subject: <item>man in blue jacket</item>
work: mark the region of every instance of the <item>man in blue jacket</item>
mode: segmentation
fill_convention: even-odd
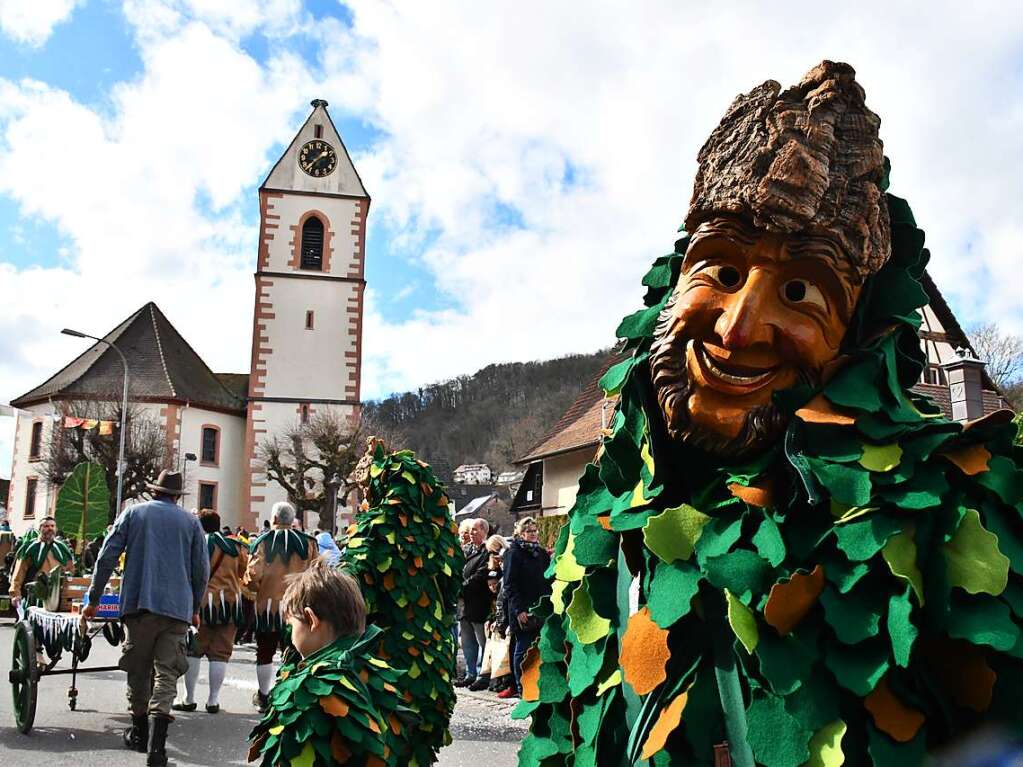
[[[128,673],[128,699],[133,724],[124,734],[125,745],[134,750],[147,753],[148,767],[162,767],[167,764],[165,745],[177,680],[188,668],[184,642],[189,624],[199,626],[199,604],[206,589],[210,568],[205,537],[198,519],[176,504],[183,492],[181,472],[162,471],[156,483],[148,485],[154,500],[129,508],[118,517],[99,554],[88,596],[89,604],[82,613],[92,619],[103,590],[122,552],[127,554],[120,595],[120,609],[127,636],[119,666]]]

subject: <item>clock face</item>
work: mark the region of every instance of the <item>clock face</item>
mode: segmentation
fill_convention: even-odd
[[[306,142],[300,150],[298,157],[298,163],[301,169],[310,176],[321,177],[329,175],[336,168],[337,158],[335,150],[327,142],[317,139]]]

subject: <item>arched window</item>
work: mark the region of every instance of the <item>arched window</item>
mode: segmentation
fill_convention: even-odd
[[[317,216],[310,216],[302,226],[301,256],[300,269],[322,270],[323,260],[324,228],[322,221]]]

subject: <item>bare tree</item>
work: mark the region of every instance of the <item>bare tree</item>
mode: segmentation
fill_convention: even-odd
[[[77,464],[85,461],[98,463],[103,467],[110,498],[108,523],[112,523],[119,511],[116,506],[117,464],[119,449],[119,429],[122,403],[119,398],[89,399],[63,400],[56,403],[61,420],[45,446],[41,473],[46,482],[58,489]],[[123,495],[125,500],[142,497],[148,493],[146,484],[154,481],[165,466],[167,451],[165,432],[158,420],[135,404],[129,403],[126,415],[125,464]],[[102,434],[99,427],[89,429],[64,427],[65,418],[78,418],[114,422],[109,434]]]
[[[329,409],[311,415],[307,423],[298,422],[260,443],[257,454],[263,465],[267,478],[281,486],[304,520],[307,512],[317,514],[319,529],[332,530],[331,509],[325,484],[335,477],[338,481],[338,494],[344,499],[353,487],[352,471],[365,451],[368,424],[354,421],[337,409]]]
[[[987,372],[996,385],[1003,390],[1023,378],[1023,337],[1003,331],[994,322],[972,326],[969,334],[973,347],[981,361],[985,362]]]

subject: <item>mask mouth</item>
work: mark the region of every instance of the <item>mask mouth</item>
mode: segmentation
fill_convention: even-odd
[[[699,367],[708,386],[732,395],[743,395],[750,394],[768,385],[777,376],[780,366],[758,367],[738,364],[732,360],[723,359],[713,354],[703,343],[692,340],[690,344],[690,352]]]

